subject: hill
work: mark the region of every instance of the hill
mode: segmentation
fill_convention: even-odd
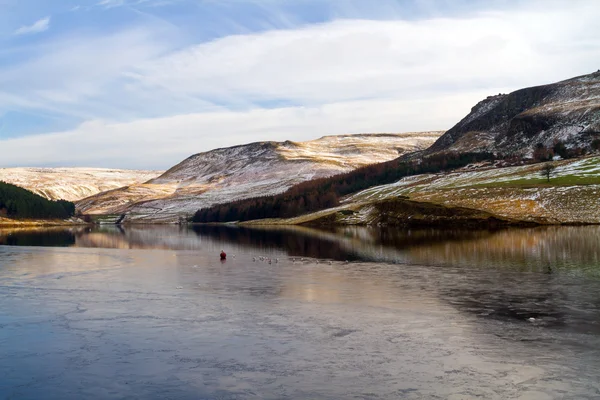
[[[471,225],[485,227],[496,227],[504,225],[543,224],[600,224],[600,215],[597,211],[600,207],[600,156],[555,162],[556,169],[549,182],[539,174],[544,164],[497,168],[488,163],[477,169],[463,169],[448,173],[424,174],[407,177],[392,184],[382,185],[366,189],[346,198],[339,207],[288,219],[252,222],[259,224],[289,224],[389,225],[410,227]]]
[[[425,153],[426,155],[441,152],[465,152],[482,151],[491,152],[502,157],[536,158],[535,152],[538,147],[553,149],[558,142],[578,155],[600,145],[600,71],[551,84],[518,90],[509,94],[490,96],[473,107],[469,114],[437,140]]]
[[[394,159],[400,155],[425,149],[440,136],[443,132],[422,132],[398,134],[368,134],[329,136],[306,142],[260,142],[214,150],[194,155],[173,167],[160,176],[145,183],[101,193],[77,202],[78,209],[87,214],[106,215],[126,215],[126,222],[176,222],[179,218],[192,215],[197,209],[246,198],[272,195],[283,192],[295,184],[346,172],[371,164]]]
[[[340,197],[377,185],[391,183],[399,179],[415,175],[437,173],[467,166],[471,163],[503,159],[502,166],[526,162],[548,160],[557,154],[566,158],[577,157],[600,149],[600,71],[591,74],[548,85],[522,89],[506,95],[491,96],[475,106],[467,116],[443,135],[427,150],[404,155],[393,161],[360,169],[349,173],[296,186],[282,194],[218,205],[200,210],[194,216],[194,222],[215,222],[244,221],[267,218],[284,218],[325,209],[338,205]],[[400,202],[403,207],[417,207],[419,213],[436,213],[447,214],[447,210]],[[457,213],[470,213],[465,210],[453,210]],[[479,213],[475,219],[488,218]]]
[[[18,186],[22,187],[50,200],[57,200],[62,199],[70,201],[77,201],[101,192],[147,181],[160,175],[163,171],[149,171],[91,168],[0,168],[0,180]]]

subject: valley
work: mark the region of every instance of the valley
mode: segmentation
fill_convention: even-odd
[[[600,224],[596,210],[600,209],[600,71],[558,82],[488,97],[473,107],[470,113],[448,131],[341,135],[324,137],[306,142],[257,142],[209,151],[192,155],[166,171],[138,171],[80,168],[0,168],[0,180],[25,188],[50,200],[63,199],[75,202],[77,215],[89,221],[112,224],[151,223],[222,222],[238,222],[257,225],[273,224],[447,226],[453,224],[491,226],[534,224]],[[555,169],[549,181],[540,175],[545,162],[552,162]],[[259,212],[240,214],[240,210],[270,210],[266,213]]]

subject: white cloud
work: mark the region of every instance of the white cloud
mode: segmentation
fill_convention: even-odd
[[[78,35],[52,42],[45,42],[33,51],[34,55],[19,64],[0,68],[0,109],[30,104],[39,109],[87,119],[102,117],[113,119],[125,114],[129,117],[136,117],[142,113],[127,112],[128,108],[135,109],[142,96],[123,81],[124,73],[133,66],[155,58],[169,49],[170,32],[160,29],[151,30],[141,27],[131,27],[130,29],[110,34],[94,36],[86,35]]]
[[[392,99],[336,103],[315,107],[293,107],[273,109],[257,109],[236,112],[224,111],[200,113],[153,119],[145,119],[127,123],[113,123],[97,120],[88,122],[71,131],[32,136],[5,140],[0,147],[0,159],[4,166],[37,166],[41,165],[70,166],[81,165],[103,167],[146,168],[167,168],[196,152],[255,141],[292,139],[297,141],[313,139],[324,135],[369,132],[390,132],[443,129],[455,122],[455,116],[467,112],[475,99],[483,97],[486,91],[426,99],[397,101]],[[436,116],[423,122],[420,117],[424,109]]]
[[[139,82],[147,87],[157,86],[167,88],[174,92],[226,101],[237,98],[249,99],[258,102],[274,99],[285,99],[304,104],[393,96],[401,98],[428,96],[445,91],[468,90],[475,87],[502,85],[518,86],[565,78],[574,73],[595,70],[600,49],[600,8],[574,7],[570,9],[497,13],[462,19],[436,19],[417,21],[382,21],[344,20],[296,30],[272,31],[260,34],[232,36],[195,46],[159,59],[135,69]],[[588,47],[577,47],[574,43],[583,43],[583,39],[588,40]],[[587,38],[582,38],[583,29],[587,29]]]
[[[14,35],[20,35],[40,33],[45,31],[49,29],[51,17],[45,17],[28,26],[23,26],[14,31]]]
[[[149,25],[97,37],[82,36],[44,46],[41,54],[10,68],[0,68],[0,111],[9,107],[38,108],[91,121],[69,131],[0,141],[0,164],[5,165],[38,165],[51,164],[165,168],[192,153],[218,147],[259,140],[301,140],[334,133],[447,129],[464,116],[477,101],[488,95],[563,79],[597,70],[600,51],[600,9],[593,0],[566,2],[529,2],[526,8],[452,18],[405,21],[341,20],[303,28],[227,37],[206,43],[184,47],[176,34],[163,26]]]

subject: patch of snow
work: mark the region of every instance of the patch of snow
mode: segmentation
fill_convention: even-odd
[[[301,182],[347,172],[366,165],[392,160],[407,152],[422,150],[430,146],[443,132],[421,132],[401,134],[371,134],[328,136],[309,142],[262,142],[214,150],[192,156],[173,167],[160,176],[145,183],[103,193],[81,200],[77,205],[81,211],[93,214],[116,214],[127,213],[129,219],[144,221],[168,220],[175,223],[179,218],[189,216],[199,209],[213,205],[248,198],[278,194]]]
[[[76,201],[101,192],[144,182],[161,175],[162,171],[127,170],[94,168],[0,168],[0,180],[29,190],[37,194],[52,200],[62,199],[70,201]]]

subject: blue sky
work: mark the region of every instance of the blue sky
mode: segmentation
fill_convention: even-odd
[[[327,134],[370,132],[394,132],[448,129],[485,96],[597,71],[600,51],[600,8],[595,0],[536,1],[498,0],[15,0],[0,0],[0,166],[88,166],[134,168],[167,168],[191,154],[215,148],[261,140],[307,140]]]

